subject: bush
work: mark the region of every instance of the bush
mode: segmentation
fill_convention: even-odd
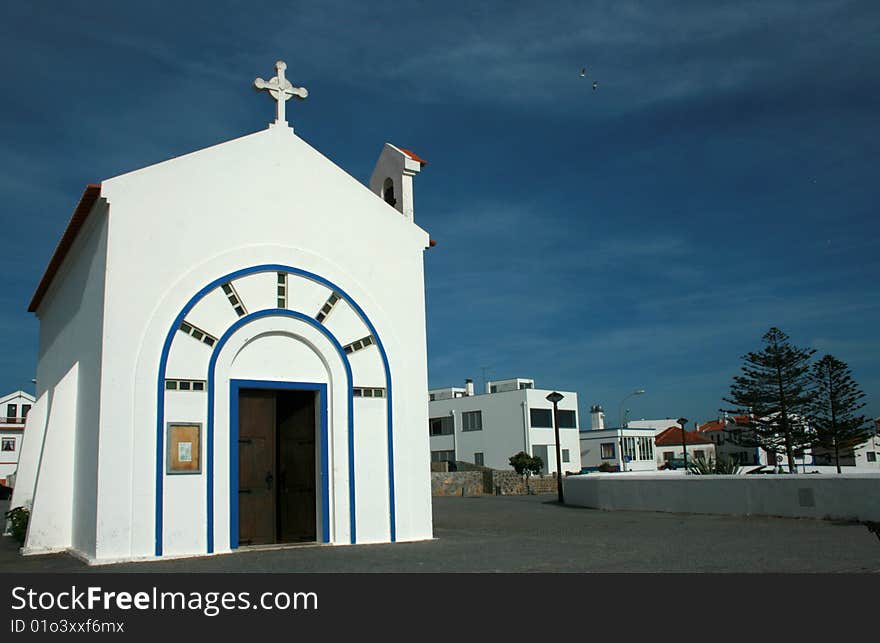
[[[11,535],[17,539],[19,544],[23,545],[26,537],[30,513],[29,509],[25,507],[17,507],[6,512],[5,517],[11,522]]]
[[[600,472],[611,472],[615,471],[615,467],[608,462],[603,462],[596,468]]]
[[[688,468],[690,473],[697,475],[731,475],[736,473],[738,466],[730,457],[722,457],[716,460],[711,457],[708,460],[700,458],[701,459],[688,460]]]

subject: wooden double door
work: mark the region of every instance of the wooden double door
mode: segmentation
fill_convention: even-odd
[[[251,545],[316,541],[316,461],[317,391],[241,389],[239,393],[239,445],[239,546]]]

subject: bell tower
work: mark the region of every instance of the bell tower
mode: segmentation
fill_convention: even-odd
[[[389,143],[385,143],[372,173],[369,184],[369,188],[387,203],[394,208],[410,221],[414,221],[413,196],[413,178],[427,162],[409,150],[397,147]]]

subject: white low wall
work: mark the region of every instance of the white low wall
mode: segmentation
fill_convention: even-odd
[[[565,503],[570,505],[610,510],[633,510],[687,513],[754,515],[871,521],[880,521],[880,474],[867,473],[828,476],[822,475],[760,475],[738,476],[718,475],[696,476],[672,476],[631,474],[626,476],[599,476],[592,474],[565,477],[564,482]]]

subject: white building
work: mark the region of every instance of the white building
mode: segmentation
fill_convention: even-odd
[[[854,449],[854,466],[864,468],[880,469],[880,434],[874,434],[869,440]]]
[[[880,454],[880,435],[874,434],[864,442],[854,447],[841,449],[840,456],[840,467],[856,467],[860,469],[880,469],[880,463],[877,458]],[[835,466],[835,456],[833,450],[816,448],[812,450],[812,463],[821,466]]]
[[[276,98],[277,118],[267,129],[87,187],[33,297],[30,308],[40,320],[36,403],[30,413],[12,507],[34,502],[25,553],[68,549],[92,562],[222,552],[250,544],[310,541],[339,544],[421,540],[432,537],[426,391],[427,383],[423,254],[430,237],[414,223],[412,179],[425,163],[414,154],[386,143],[367,189],[296,135],[285,119],[285,100],[307,92],[290,84],[279,61],[275,79],[254,82]]]
[[[753,465],[768,464],[773,457],[757,447],[743,446],[734,436],[748,431],[749,416],[724,416],[699,425],[696,431],[714,443],[718,458],[728,458],[739,465]]]
[[[580,432],[579,439],[582,466],[588,470],[597,470],[604,464],[614,471],[656,471],[654,439],[656,430],[649,426],[645,427],[605,428],[605,415],[601,406],[595,405],[591,407],[591,428]]]
[[[0,419],[0,483],[10,486],[11,478],[15,472],[18,463],[25,426],[25,421],[35,401],[34,396],[20,390],[0,397],[0,413],[4,414]]]
[[[453,387],[429,390],[429,425],[431,461],[435,462],[446,461],[463,461],[500,470],[510,469],[509,458],[521,451],[540,457],[545,465],[542,474],[547,475],[556,471],[555,434],[553,426],[553,405],[545,397],[553,391],[536,389],[532,379],[517,378],[486,383],[486,393],[475,396],[472,380],[467,380],[464,388]],[[577,472],[581,469],[578,433],[577,392],[559,391],[565,397],[557,404],[560,432],[560,452],[563,472]]]
[[[677,419],[670,418],[652,419],[645,419],[643,418],[638,420],[631,420],[626,423],[627,428],[640,429],[648,428],[654,430],[656,434],[661,432],[672,426],[677,426]]]

